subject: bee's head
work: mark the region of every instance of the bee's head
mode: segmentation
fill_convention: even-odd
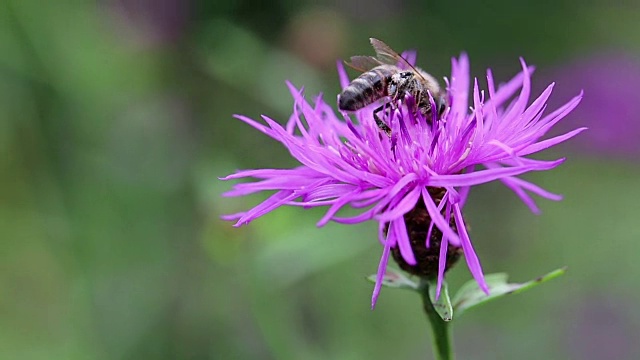
[[[395,98],[399,95],[401,95],[397,93],[405,91],[408,83],[414,78],[415,74],[411,71],[404,71],[393,74],[391,77],[391,81],[389,82],[388,93],[391,97]]]

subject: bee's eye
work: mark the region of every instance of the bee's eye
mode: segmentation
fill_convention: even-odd
[[[401,75],[402,78],[405,79],[411,78],[413,75],[413,73],[409,71],[405,71],[407,72],[402,72]]]
[[[443,96],[438,99],[438,114],[442,115],[442,114],[446,108],[446,102]]]

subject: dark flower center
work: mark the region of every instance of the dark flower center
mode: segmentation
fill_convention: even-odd
[[[432,229],[429,241],[429,247],[425,246],[431,222],[431,218],[422,199],[420,199],[414,208],[403,216],[404,218],[412,250],[417,262],[415,265],[408,264],[401,255],[399,247],[397,246],[391,249],[392,256],[401,269],[411,274],[426,278],[433,278],[437,277],[438,272],[440,252],[443,233],[434,225]],[[446,259],[445,272],[458,261],[462,253],[462,249],[449,243],[447,248]],[[446,192],[445,188],[427,188],[437,206],[441,202]],[[452,229],[457,232],[455,221],[453,215],[449,221]]]

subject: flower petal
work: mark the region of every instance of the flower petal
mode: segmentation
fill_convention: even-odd
[[[410,265],[416,265],[416,260],[412,250],[410,240],[407,233],[407,230],[404,218],[401,217],[396,219],[391,222],[391,228],[393,228],[394,234],[396,241],[397,246],[398,246],[403,259]]]
[[[505,177],[519,175],[531,171],[538,171],[551,169],[561,164],[565,159],[559,159],[559,160],[542,163],[537,166],[530,165],[518,167],[507,167],[477,171],[465,174],[443,175],[434,176],[430,179],[429,184],[431,186],[438,187],[453,186],[457,187],[464,186],[471,186],[489,182]]]
[[[374,310],[381,288],[384,275],[385,275],[391,246],[390,241],[387,241],[384,246],[384,249],[379,263],[377,272],[376,281],[373,292],[371,302],[371,309]]]
[[[461,242],[467,264],[469,269],[480,288],[488,295],[489,293],[489,289],[484,279],[483,271],[478,258],[474,250],[467,232],[466,227],[459,206],[455,203],[453,206],[453,211],[456,223],[456,227],[459,229]]]

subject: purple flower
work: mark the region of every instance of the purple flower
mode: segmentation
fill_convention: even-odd
[[[393,129],[389,137],[377,127],[371,112],[378,104],[373,104],[355,113],[356,124],[347,116],[337,116],[333,109],[318,96],[312,104],[306,101],[301,91],[288,83],[295,104],[293,113],[284,127],[268,116],[262,116],[266,125],[243,116],[236,117],[283,144],[302,165],[291,169],[264,169],[239,171],[222,179],[257,178],[254,182],[236,184],[225,196],[240,196],[263,191],[276,191],[268,199],[246,212],[224,216],[228,220],[237,220],[236,226],[243,225],[283,205],[307,207],[328,206],[327,212],[316,225],[321,227],[331,220],[348,225],[375,219],[379,224],[379,239],[383,248],[372,298],[372,308],[377,300],[390,253],[397,250],[406,264],[416,265],[416,258],[407,231],[406,214],[423,205],[428,213],[428,236],[424,239],[428,248],[433,226],[442,233],[437,269],[438,293],[444,276],[448,246],[462,248],[469,270],[481,288],[488,292],[480,263],[468,235],[462,214],[462,210],[471,186],[499,180],[512,190],[537,214],[538,209],[530,194],[559,201],[560,197],[516,176],[532,171],[550,170],[565,160],[544,161],[525,157],[562,142],[585,130],[580,128],[550,139],[539,140],[549,129],[579,104],[582,93],[554,111],[545,114],[546,103],[552,91],[552,83],[529,105],[531,69],[521,60],[523,71],[507,83],[496,87],[490,70],[486,71],[488,92],[479,90],[477,78],[473,86],[473,105],[469,111],[470,74],[468,58],[464,54],[452,61],[452,77],[447,83],[448,107],[440,117],[428,121],[409,109],[413,99],[404,99],[407,105],[386,113],[382,119]],[[349,217],[338,216],[338,212],[345,206],[361,210],[357,215]],[[342,88],[350,82],[343,67],[339,62],[338,67]]]

